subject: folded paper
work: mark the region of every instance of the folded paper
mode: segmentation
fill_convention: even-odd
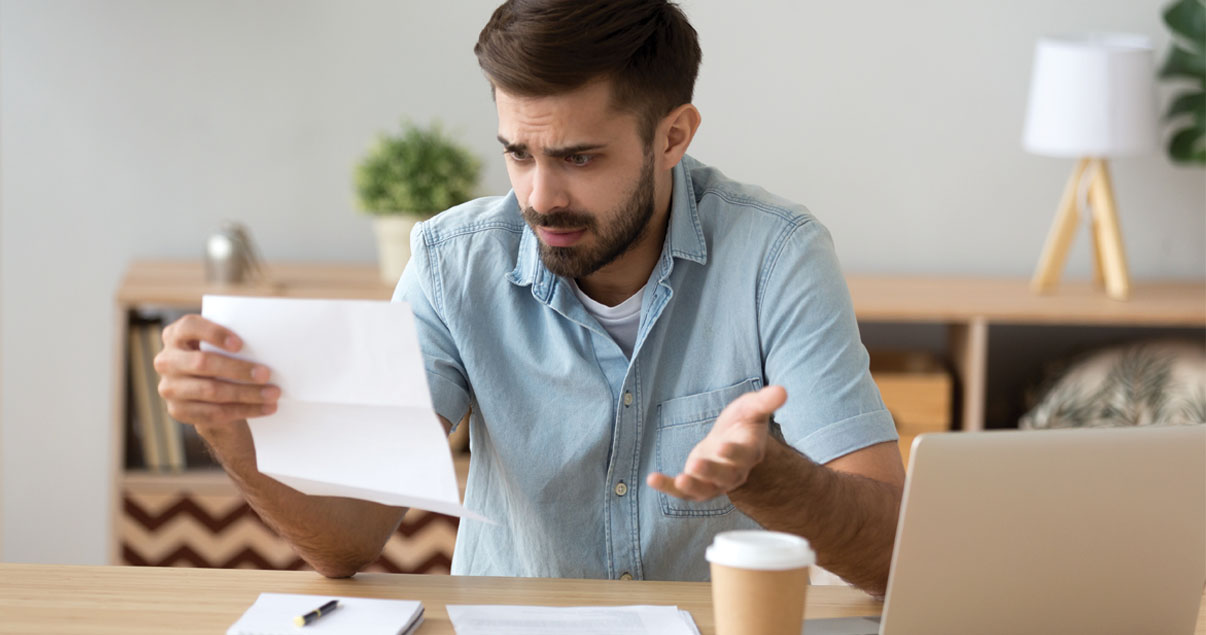
[[[282,389],[276,413],[249,419],[259,471],[306,494],[349,497],[485,520],[461,506],[454,468],[444,429],[434,412],[413,317],[408,304],[360,300],[317,300],[205,295],[202,306],[202,316],[235,332],[245,344],[236,355],[203,344],[204,349],[263,364],[272,370],[271,382]]]

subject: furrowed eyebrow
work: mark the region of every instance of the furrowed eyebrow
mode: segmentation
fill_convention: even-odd
[[[525,144],[518,144],[512,143],[500,135],[496,136],[500,143],[504,146],[504,151],[509,152],[525,152],[527,148]]]
[[[562,158],[604,148],[607,144],[591,144],[580,144],[559,148],[547,148],[542,151],[543,155],[554,158]],[[503,145],[506,152],[526,152],[528,149],[526,144],[518,143],[512,143],[500,135],[496,138]]]

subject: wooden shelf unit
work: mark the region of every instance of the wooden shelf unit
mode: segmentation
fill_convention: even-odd
[[[231,554],[242,554],[236,566],[256,566],[256,562],[272,561],[274,566],[293,566],[297,563],[286,546],[244,508],[237,490],[223,471],[215,467],[187,470],[181,473],[160,473],[126,469],[127,391],[127,334],[133,312],[172,310],[199,311],[203,294],[251,295],[298,298],[389,299],[394,288],[381,282],[374,265],[326,263],[276,263],[266,266],[264,281],[249,285],[227,286],[206,283],[202,262],[142,261],[130,264],[116,293],[113,343],[114,388],[111,433],[112,462],[110,515],[111,527],[109,562],[116,564],[132,564],[153,558],[131,557],[122,544],[129,536],[154,546],[160,561],[177,546],[188,546],[192,551],[172,560],[181,563],[203,559],[212,562],[235,562]],[[439,543],[444,562],[452,555],[447,536],[455,536],[455,520],[411,510],[396,540],[410,540],[409,531],[428,543]],[[467,471],[467,460],[458,461],[458,473]]]
[[[1133,285],[1131,298],[1126,301],[1111,300],[1102,290],[1087,282],[1065,282],[1048,295],[1036,295],[1029,290],[1029,280],[1008,278],[937,278],[866,276],[846,276],[859,322],[936,324],[946,326],[949,354],[962,394],[962,406],[958,418],[959,428],[972,431],[984,429],[989,350],[989,328],[994,325],[1169,327],[1206,328],[1206,280],[1137,282]]]
[[[1129,302],[1112,301],[1088,283],[1065,283],[1049,296],[1032,295],[1025,279],[895,277],[851,275],[847,277],[858,321],[871,323],[943,325],[947,332],[948,353],[963,399],[952,428],[967,430],[983,430],[989,349],[989,328],[994,325],[1042,325],[1180,327],[1206,328],[1206,281],[1160,282],[1136,282]],[[141,261],[131,263],[116,293],[113,342],[114,384],[111,436],[113,474],[111,562],[122,563],[121,530],[124,492],[133,489],[149,495],[188,491],[206,495],[237,495],[223,472],[214,469],[186,471],[182,474],[153,474],[123,468],[127,415],[126,392],[127,328],[131,313],[138,310],[197,309],[203,294],[255,295],[297,298],[390,299],[394,287],[381,282],[375,263],[271,263],[266,266],[267,281],[238,287],[206,284],[201,262]],[[458,458],[457,469],[463,479],[469,461]]]

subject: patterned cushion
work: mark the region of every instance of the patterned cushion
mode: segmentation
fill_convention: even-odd
[[[1037,404],[1019,421],[1019,427],[1025,429],[1189,424],[1206,422],[1206,346],[1203,342],[1181,341],[1157,341],[1138,343],[1101,350],[1088,355],[1048,382]]]

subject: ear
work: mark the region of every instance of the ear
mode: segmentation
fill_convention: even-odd
[[[677,165],[686,152],[693,138],[701,123],[701,116],[698,110],[691,104],[684,104],[670,112],[661,122],[655,131],[654,146],[654,151],[659,170],[664,171],[669,170]]]

